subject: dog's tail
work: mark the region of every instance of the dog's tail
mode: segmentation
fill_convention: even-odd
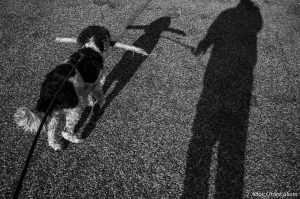
[[[41,123],[41,117],[45,114],[41,113],[35,113],[33,112],[29,109],[25,107],[22,107],[18,108],[14,115],[14,120],[18,126],[22,128],[27,132],[36,133]],[[45,131],[45,126],[43,126],[42,131]]]

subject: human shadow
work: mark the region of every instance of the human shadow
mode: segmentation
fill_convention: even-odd
[[[96,123],[103,114],[105,110],[110,104],[113,100],[127,84],[141,65],[148,57],[131,51],[126,51],[117,65],[113,69],[106,78],[106,81],[103,88],[105,94],[115,81],[116,82],[115,86],[111,92],[107,95],[105,104],[100,108],[98,104],[94,107],[93,114],[91,118],[88,123],[84,129],[82,134],[82,138],[86,138],[91,132],[95,127]],[[149,54],[151,53],[159,41],[161,34],[166,31],[173,33],[179,34],[185,36],[185,33],[181,30],[170,28],[171,21],[170,17],[165,16],[157,19],[148,25],[141,25],[133,26],[131,25],[125,28],[128,29],[142,29],[146,32],[138,38],[132,45],[143,49]]]
[[[215,185],[215,199],[238,199],[243,197],[244,179],[244,171],[245,153],[248,123],[253,84],[253,71],[257,61],[257,34],[261,30],[263,21],[259,8],[249,0],[241,0],[236,7],[223,11],[217,18],[210,27],[205,37],[199,44],[197,48],[193,53],[197,55],[205,53],[210,46],[213,45],[210,58],[204,75],[203,86],[203,90],[197,105],[196,112],[192,128],[192,136],[188,148],[185,173],[184,187],[181,199],[203,198],[204,199],[208,198],[210,185],[210,168],[216,167]],[[213,150],[218,145],[217,161],[217,165],[212,165]]]

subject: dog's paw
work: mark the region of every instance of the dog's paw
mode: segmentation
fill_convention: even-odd
[[[73,135],[69,133],[64,131],[63,133],[62,131],[62,134],[63,138],[73,143],[80,143],[84,141],[84,140],[79,138],[75,135]]]
[[[49,142],[49,146],[51,147],[56,151],[62,150],[62,145],[58,143],[53,142]]]

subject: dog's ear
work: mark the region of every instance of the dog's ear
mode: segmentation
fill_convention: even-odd
[[[109,32],[105,27],[99,26],[96,31],[94,37],[96,46],[103,52],[103,51],[107,50],[108,44],[110,43],[111,37]]]
[[[95,39],[95,43],[96,45],[100,50],[102,53],[104,50],[104,40],[102,39]]]
[[[97,46],[102,52],[106,50],[110,47],[112,42],[111,43],[111,38],[110,34],[108,30],[104,28],[102,33],[102,34],[97,35],[95,38],[95,43]]]

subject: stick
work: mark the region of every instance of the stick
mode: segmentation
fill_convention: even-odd
[[[148,56],[148,52],[147,54],[142,48],[140,48],[133,46],[117,42],[114,46],[115,47],[123,49],[132,51],[143,55]],[[71,38],[67,38],[57,37],[55,40],[56,42],[61,43],[77,43],[77,39],[73,37]]]
[[[54,40],[57,42],[62,43],[77,43],[77,39],[73,37],[71,38],[64,38],[58,37]]]
[[[132,51],[143,55],[148,56],[148,53],[146,52],[141,48],[140,48],[133,46],[117,42],[114,46],[115,47],[117,47],[123,49]]]

